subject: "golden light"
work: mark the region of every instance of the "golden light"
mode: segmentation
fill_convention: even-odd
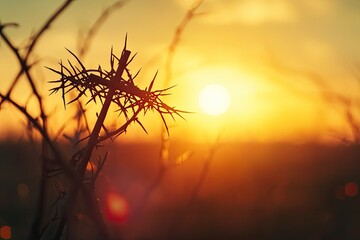
[[[93,172],[94,170],[94,173],[97,169],[96,165],[94,163],[90,162],[88,162],[86,168],[87,171]]]
[[[215,115],[220,115],[226,112],[228,109],[230,105],[230,96],[226,88],[223,86],[219,84],[211,84],[206,86],[201,90],[201,91],[199,95],[199,105],[202,111],[207,114],[217,116]]]

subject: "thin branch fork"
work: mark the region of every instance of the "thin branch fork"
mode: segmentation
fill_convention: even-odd
[[[87,164],[90,158],[93,148],[96,146],[99,135],[101,129],[106,116],[115,93],[116,89],[115,87],[110,87],[103,106],[102,107],[98,119],[90,136],[87,147],[82,160],[81,159],[80,165],[78,171],[79,175],[83,175],[85,171],[86,167]],[[113,79],[111,79],[111,82],[114,82],[119,81],[118,77],[121,77],[126,67],[127,62],[130,56],[131,52],[127,50],[124,50],[120,60],[119,65],[117,71],[117,73]]]
[[[86,148],[77,170],[78,175],[83,177],[88,163],[89,162],[94,148],[97,144],[99,136],[99,134],[104,122],[111,103],[116,90],[113,86],[109,90],[99,115],[89,139],[88,144]],[[60,239],[64,229],[67,219],[72,213],[76,198],[80,188],[82,184],[78,183],[72,187],[69,197],[66,202],[64,214],[62,216],[57,231],[56,231],[54,239]],[[114,76],[110,81],[119,81],[126,67],[128,59],[129,59],[131,52],[125,49],[124,49],[119,62],[118,68]],[[106,230],[106,225],[101,226],[104,239],[110,239]]]
[[[126,38],[125,40],[125,46],[119,59],[111,50],[110,63],[111,67],[110,71],[105,71],[99,66],[97,70],[91,69],[87,69],[77,56],[69,50],[70,54],[75,58],[79,67],[74,65],[68,60],[69,68],[60,62],[60,70],[48,69],[60,75],[60,79],[51,82],[59,85],[51,89],[51,93],[55,93],[61,90],[64,105],[71,103],[90,92],[88,103],[92,101],[96,103],[96,99],[99,98],[102,104],[100,113],[92,131],[88,138],[87,146],[83,150],[74,167],[78,177],[84,180],[86,167],[90,160],[94,149],[103,141],[109,138],[116,137],[125,132],[128,126],[133,122],[138,123],[146,133],[146,130],[138,119],[138,115],[142,110],[145,114],[149,109],[158,112],[162,119],[167,130],[168,130],[165,119],[163,115],[168,114],[174,118],[173,114],[183,117],[179,114],[184,112],[169,106],[162,101],[161,97],[166,96],[164,92],[171,88],[160,90],[152,90],[156,76],[152,80],[147,88],[143,90],[137,87],[133,81],[136,75],[132,77],[127,67],[134,57],[130,58],[131,51],[126,50]],[[73,212],[80,186],[84,186],[84,181],[79,182],[74,182],[67,199],[64,208],[59,224],[53,239],[59,239],[62,235],[69,218]],[[104,125],[105,119],[111,103],[117,104],[119,113],[125,113],[126,121],[121,127],[113,131],[108,131]],[[100,230],[100,234],[105,238],[109,238],[101,214],[97,211],[94,216]],[[77,91],[77,96],[68,103],[64,97],[71,91]],[[85,198],[90,201],[90,205],[95,205],[95,197]],[[102,129],[106,130],[104,136],[99,136]],[[127,80],[122,77],[125,71],[127,74]],[[127,114],[127,110],[131,111],[131,117]],[[114,69],[115,61],[117,65],[116,70]],[[94,191],[89,193],[94,195]]]
[[[75,66],[69,61],[70,69],[60,62],[60,70],[49,68],[48,69],[60,75],[60,79],[49,82],[60,85],[50,89],[51,94],[61,90],[64,106],[80,99],[80,97],[85,96],[89,92],[91,96],[87,103],[92,101],[96,103],[96,99],[99,99],[103,105],[109,95],[110,91],[115,91],[111,93],[112,99],[107,99],[117,105],[119,114],[123,113],[128,121],[129,117],[127,113],[129,109],[134,115],[137,107],[142,106],[141,109],[146,113],[149,109],[154,110],[159,113],[168,133],[168,128],[163,114],[169,114],[174,120],[174,115],[177,115],[182,118],[180,114],[185,112],[169,106],[162,101],[160,98],[169,94],[164,93],[173,87],[152,91],[156,75],[156,74],[147,88],[143,90],[137,87],[134,83],[134,79],[131,75],[126,67],[132,60],[134,56],[126,63],[124,71],[126,71],[128,76],[128,80],[123,79],[121,76],[117,76],[118,72],[114,70],[115,60],[120,61],[111,51],[111,55],[110,59],[111,67],[111,71],[103,71],[100,65],[97,70],[91,69],[87,69],[76,55],[69,50],[68,50],[73,56],[81,67],[80,69]],[[77,92],[77,96],[68,103],[65,98],[66,94],[73,90]],[[140,124],[146,133],[146,131],[140,122],[135,119],[136,122]],[[115,77],[116,81],[112,81]]]

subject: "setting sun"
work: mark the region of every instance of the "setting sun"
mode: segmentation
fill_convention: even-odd
[[[220,115],[224,113],[228,110],[230,103],[230,96],[226,88],[223,86],[219,84],[212,84],[204,87],[201,91],[199,95],[199,105],[202,111],[210,115]]]
[[[0,173],[0,240],[23,239],[155,239],[360,239],[360,43],[360,1],[328,0],[146,0],[128,1],[124,0],[86,1],[62,0],[0,1]]]

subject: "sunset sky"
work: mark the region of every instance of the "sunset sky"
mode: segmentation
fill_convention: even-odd
[[[172,136],[189,140],[211,141],[218,133],[226,141],[293,141],[298,142],[335,140],[335,136],[341,137],[351,132],[343,114],[351,106],[355,115],[359,113],[360,73],[360,1],[353,0],[205,0],[196,12],[200,14],[192,19],[182,35],[173,63],[173,77],[170,85],[177,85],[168,101],[172,105],[195,113],[185,115],[186,121],[179,119],[173,124],[169,118],[170,131]],[[138,55],[130,67],[134,73],[142,67],[138,82],[139,86],[145,87],[159,69],[157,87],[162,88],[165,71],[164,66],[168,47],[176,28],[195,1],[189,0],[130,0],[121,8],[112,13],[93,40],[89,51],[83,60],[87,66],[96,68],[100,63],[106,69],[111,46],[120,53],[127,32],[129,50]],[[57,61],[71,59],[65,47],[77,52],[79,44],[79,33],[87,30],[105,8],[115,1],[76,0],[57,20],[45,34],[35,49],[35,60],[41,60],[33,70],[45,97],[51,86],[45,82],[57,77],[43,67],[58,68]],[[7,36],[20,46],[24,46],[28,38],[63,1],[31,0],[0,0],[0,19],[1,23],[16,22],[20,27],[6,29]],[[200,111],[197,99],[202,88],[211,83],[222,84],[229,92],[231,99],[229,110],[222,115],[210,116]],[[18,70],[18,64],[4,42],[0,40],[0,92],[5,93]],[[21,135],[18,130],[26,123],[20,114],[6,106],[0,112],[0,139],[12,135]],[[159,136],[160,119],[155,114],[143,118],[150,136],[143,134],[139,126],[133,126],[127,131],[128,139],[152,139]],[[56,111],[55,125],[71,115],[71,111],[64,112],[60,95],[48,96],[48,112]],[[24,105],[28,100],[26,81],[16,89],[16,96]],[[334,98],[335,94],[348,98],[351,105],[346,106]]]

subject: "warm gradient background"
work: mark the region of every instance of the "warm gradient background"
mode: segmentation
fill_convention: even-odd
[[[140,126],[134,124],[114,142],[108,141],[92,155],[92,163],[97,167],[99,158],[109,152],[108,160],[96,183],[96,191],[105,219],[114,238],[133,239],[309,239],[315,240],[360,239],[360,164],[359,160],[360,128],[360,0],[205,0],[184,30],[174,56],[171,82],[165,84],[167,52],[177,27],[192,4],[193,0],[129,0],[124,7],[113,12],[94,37],[89,50],[81,59],[88,68],[108,68],[111,46],[118,54],[122,50],[126,33],[128,37],[128,49],[139,53],[130,66],[134,73],[142,67],[137,83],[142,87],[147,86],[158,69],[157,89],[177,84],[166,102],[193,113],[184,115],[185,119],[169,120],[171,144],[161,141],[161,118],[155,114],[148,114],[140,120],[150,133],[145,135]],[[29,234],[34,215],[41,176],[41,151],[39,142],[27,141],[27,119],[5,102],[0,110],[0,238],[5,239],[11,229],[14,239],[24,239]],[[104,9],[115,1],[76,0],[56,21],[41,39],[31,60],[39,62],[31,71],[45,99],[51,134],[55,135],[65,122],[65,134],[76,137],[77,125],[72,122],[76,110],[71,106],[64,110],[60,94],[48,96],[51,85],[47,82],[56,78],[45,66],[58,69],[58,61],[73,60],[65,47],[79,55],[79,48],[83,43],[82,35],[89,29]],[[1,23],[16,22],[20,27],[4,29],[8,36],[20,48],[26,45],[29,38],[63,1],[57,0],[0,0],[0,19]],[[214,117],[202,113],[198,105],[198,95],[203,87],[211,83],[223,84],[228,90],[232,98],[230,109],[225,114]],[[17,61],[4,42],[0,40],[0,93],[6,93],[19,68]],[[12,96],[34,116],[38,115],[36,101],[23,78]],[[54,187],[59,183],[70,189],[62,174],[49,180],[45,194],[49,198],[44,206],[44,222],[52,218],[53,204],[59,194]],[[94,229],[80,203],[76,216],[82,224],[73,232],[81,239],[92,239]],[[67,159],[80,148],[60,137],[56,144]],[[107,123],[108,128],[123,124],[125,120],[110,112]],[[89,103],[87,113],[92,125],[99,107]]]
[[[360,46],[360,5],[359,1],[323,0],[208,0],[196,11],[202,14],[193,18],[183,34],[174,58],[172,83],[177,85],[169,102],[177,107],[197,113],[186,115],[186,122],[179,119],[171,130],[173,137],[209,141],[220,132],[222,139],[232,141],[293,141],[297,142],[318,141],[333,141],[337,137],[352,137],[344,113],[358,103],[359,83],[356,77],[359,72]],[[133,73],[142,68],[138,82],[140,86],[146,86],[158,68],[158,87],[162,87],[167,49],[176,28],[193,1],[189,0],[131,0],[122,8],[113,12],[93,40],[89,51],[83,60],[88,67],[97,67],[99,63],[106,69],[111,45],[117,52],[121,51],[125,34],[129,37],[128,46],[131,51],[139,53],[132,65]],[[36,59],[40,61],[34,71],[46,97],[51,86],[45,82],[56,77],[42,66],[58,68],[57,61],[70,58],[64,47],[76,52],[81,41],[81,32],[87,31],[99,14],[114,1],[98,1],[78,0],[51,26],[36,48]],[[9,37],[20,46],[26,44],[25,39],[42,24],[62,1],[28,0],[0,0],[0,19],[3,23],[18,22],[20,27],[5,30]],[[217,117],[211,117],[201,113],[197,103],[198,93],[203,86],[214,82],[221,83],[229,89],[232,99],[231,106],[227,114]],[[1,126],[0,138],[22,137],[24,123],[16,112],[5,107],[0,113]],[[19,66],[4,44],[0,44],[0,90],[5,93]],[[144,123],[150,134],[146,137],[137,126],[129,129],[127,140],[136,139],[150,140],[158,137],[160,124],[156,116],[148,116]],[[70,115],[70,109],[66,114],[61,104],[61,99],[59,95],[49,97],[47,110],[57,114],[53,116],[54,126]],[[28,100],[27,87],[25,83],[15,91],[25,104]],[[345,105],[331,97],[335,92],[349,99],[352,105]],[[31,108],[31,98],[28,103]]]

